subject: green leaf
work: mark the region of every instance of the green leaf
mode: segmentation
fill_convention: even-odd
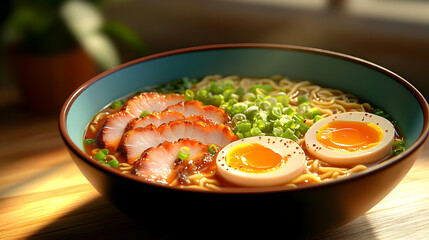
[[[104,23],[102,30],[105,34],[117,40],[121,43],[129,47],[141,55],[146,55],[147,53],[147,49],[146,45],[142,40],[133,30],[122,24],[118,22],[114,21],[109,21]]]
[[[109,69],[118,65],[120,62],[118,53],[112,42],[101,32],[102,26],[104,25],[102,16],[98,9],[90,3],[79,0],[74,1],[69,1],[62,6],[61,13],[63,18],[70,30],[75,36],[82,46],[93,59],[104,69]]]

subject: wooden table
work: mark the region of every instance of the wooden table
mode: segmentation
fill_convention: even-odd
[[[113,207],[98,194],[83,176],[71,160],[59,134],[57,126],[57,116],[39,116],[23,111],[16,103],[6,104],[3,101],[0,105],[0,124],[0,239],[174,239],[174,237],[151,231],[130,219]],[[364,215],[339,229],[316,236],[312,239],[415,239],[429,239],[429,145],[427,143],[421,156],[401,183],[383,200]]]

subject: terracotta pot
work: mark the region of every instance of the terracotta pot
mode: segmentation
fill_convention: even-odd
[[[23,53],[13,52],[9,52],[8,56],[9,64],[12,76],[16,82],[21,92],[23,104],[27,109],[33,112],[44,113],[49,113],[58,112],[61,106],[71,92],[84,82],[92,77],[96,74],[97,70],[95,63],[81,48],[72,50],[56,54],[46,55],[34,55]]]

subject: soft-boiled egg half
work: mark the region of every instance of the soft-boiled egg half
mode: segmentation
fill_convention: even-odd
[[[272,186],[284,184],[299,176],[304,171],[305,163],[305,153],[297,143],[289,139],[276,137],[259,136],[241,139],[233,142],[224,147],[219,153],[216,160],[218,172],[222,178],[235,185],[247,187],[253,187]]]
[[[305,136],[305,145],[309,153],[323,161],[338,166],[349,166],[361,164],[369,164],[374,163],[384,158],[390,154],[395,136],[395,131],[394,127],[390,121],[382,117],[372,114],[364,112],[346,112],[348,113],[335,114],[318,121],[310,127]]]

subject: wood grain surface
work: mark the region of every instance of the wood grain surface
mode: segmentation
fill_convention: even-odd
[[[98,194],[83,176],[71,160],[58,132],[57,116],[39,116],[26,112],[17,104],[0,104],[0,128],[0,239],[175,239],[175,237],[152,231],[133,221],[113,207]],[[315,239],[429,239],[429,146],[427,143],[421,155],[403,181],[384,199],[364,215],[352,222],[338,229],[310,238]]]

